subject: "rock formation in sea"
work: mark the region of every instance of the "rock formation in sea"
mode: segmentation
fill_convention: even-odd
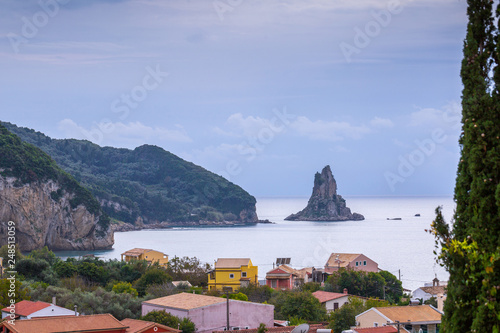
[[[346,201],[341,196],[337,194],[337,185],[329,165],[323,168],[322,173],[316,173],[315,175],[313,191],[306,208],[296,214],[292,214],[284,220],[299,221],[337,221],[360,220],[364,220],[364,216],[357,213],[351,213],[351,211],[346,205]]]

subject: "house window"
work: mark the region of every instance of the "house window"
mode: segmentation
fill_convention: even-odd
[[[247,272],[242,272],[242,277],[246,278],[247,276]]]
[[[277,281],[275,280],[271,280],[271,286],[274,290],[277,286]]]
[[[168,257],[165,255],[162,257],[165,259]]]
[[[366,260],[365,262],[364,260],[363,265],[366,266],[367,264]]]
[[[229,278],[232,279],[234,278],[234,274],[232,272],[230,275],[229,273]]]
[[[339,304],[340,303],[336,302],[332,305],[334,305],[333,309],[334,311],[338,309],[339,308]]]
[[[374,322],[374,327],[378,327],[379,326],[377,322]]]
[[[356,266],[358,266],[359,262],[356,262]]]

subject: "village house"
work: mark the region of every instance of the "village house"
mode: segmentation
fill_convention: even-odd
[[[46,317],[22,320],[17,320],[13,322],[6,320],[0,323],[0,333],[51,333],[55,332],[90,333],[128,333],[126,330],[128,327],[109,314],[98,314],[100,315],[78,316],[70,316]]]
[[[180,333],[183,331],[153,322],[134,319],[126,318],[121,321],[121,323],[128,327],[125,331],[125,333]]]
[[[40,301],[35,302],[26,300],[22,300],[21,302],[15,303],[13,307],[7,307],[2,310],[2,319],[8,317],[13,319],[20,320],[35,318],[40,317],[63,316],[72,316],[79,315],[74,310],[70,310],[56,305]]]
[[[230,328],[234,329],[257,328],[262,322],[268,327],[272,327],[274,322],[274,306],[272,305],[249,302],[210,296],[187,293],[181,293],[142,302],[142,314],[143,316],[152,311],[165,311],[180,318],[188,318],[196,325],[197,333],[210,333],[217,330],[224,330],[227,324],[227,307],[229,303],[229,322]]]
[[[351,330],[343,331],[343,333],[344,333],[410,333],[403,328],[401,327],[399,332],[397,328],[393,326],[379,326],[381,327],[360,328],[353,329]]]
[[[362,254],[340,253],[332,253],[329,258],[325,265],[324,270],[325,274],[331,274],[337,271],[342,268],[368,272],[379,272],[378,264],[366,256]]]
[[[432,285],[427,284],[427,282],[425,287],[420,287],[414,291],[413,290],[412,296],[412,300],[422,300],[423,303],[433,297],[437,299],[439,295],[440,297],[446,297],[446,290],[447,284],[442,285],[437,277],[433,280]]]
[[[110,314],[97,314],[99,315],[45,317],[14,321],[6,320],[0,323],[0,333],[52,333],[57,332],[86,333],[182,333],[180,330],[156,323],[126,318],[120,321]]]
[[[208,273],[208,286],[209,290],[228,290],[232,291],[238,289],[242,286],[247,286],[251,283],[258,285],[258,266],[254,266],[249,258],[219,258],[215,264],[214,269]]]
[[[395,325],[405,329],[410,332],[418,332],[421,328],[423,332],[432,333],[438,333],[438,326],[441,322],[442,313],[435,308],[429,305],[421,305],[419,306],[405,306],[383,307],[374,307],[356,316],[356,328],[375,327]]]
[[[312,273],[314,269],[313,267],[304,268],[299,270],[292,268],[287,265],[281,265],[266,273],[266,285],[273,289],[278,290],[290,290],[299,287],[305,283],[312,281]]]
[[[343,293],[328,292],[319,290],[313,293],[312,293],[314,297],[318,299],[321,304],[324,305],[328,313],[329,312],[334,311],[338,309],[348,302],[350,296],[345,288]],[[356,296],[351,296],[354,297]]]
[[[150,249],[135,248],[125,252],[121,254],[121,260],[124,261],[129,262],[133,260],[145,260],[150,264],[157,263],[161,266],[166,267],[168,263],[168,255],[161,252]]]
[[[293,329],[297,327],[298,326],[279,326],[275,327],[267,327],[267,329],[266,333],[291,333]],[[238,333],[257,333],[259,329],[255,328],[253,329],[233,330],[227,331],[223,330],[217,331],[212,332],[214,333],[227,333],[231,332]],[[311,324],[307,333],[317,333],[318,329],[325,329],[327,328],[327,324]]]

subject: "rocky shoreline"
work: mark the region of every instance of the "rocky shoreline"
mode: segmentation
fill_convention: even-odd
[[[260,224],[275,224],[267,219],[265,220],[259,220],[255,222],[227,221],[208,221],[186,222],[165,222],[149,224],[143,224],[139,223],[135,225],[128,223],[123,222],[113,223],[112,228],[113,232],[122,232],[143,230],[150,229],[169,229],[177,227],[225,227],[242,226],[246,226]]]

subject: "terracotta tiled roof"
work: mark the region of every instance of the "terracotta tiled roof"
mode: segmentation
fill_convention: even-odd
[[[280,268],[275,268],[275,269],[270,271],[266,273],[266,277],[268,275],[274,275],[278,274],[289,275],[293,274],[289,272],[284,270],[279,267]]]
[[[153,322],[126,318],[121,321],[121,323],[128,327],[125,332],[128,333],[141,333],[153,328],[157,327],[159,329],[164,329],[157,332],[161,332],[166,331],[166,332],[179,333],[183,331],[176,329],[160,324]]]
[[[398,331],[396,327],[392,326],[381,326],[379,327],[359,328],[355,328],[354,331],[358,333],[397,333]]]
[[[443,294],[444,296],[446,293],[446,287],[444,286],[433,286],[429,287],[420,287],[420,289],[426,293],[433,295]]]
[[[5,327],[14,333],[43,333],[66,332],[90,332],[109,331],[124,332],[127,327],[111,315],[109,314],[99,314],[101,315],[48,317],[20,320],[16,320],[14,326],[7,321],[0,322],[0,328]]]
[[[44,302],[40,301],[34,302],[26,300],[23,300],[15,304],[15,314],[21,316],[28,316],[34,313],[50,306],[51,304]],[[10,310],[7,306],[6,308],[2,309],[2,312],[10,312]]]
[[[362,254],[339,253],[332,253],[327,262],[325,266],[327,265],[330,267],[347,267],[349,263],[353,261]],[[337,259],[337,255],[338,257],[338,262]]]
[[[242,266],[246,266],[250,265],[250,259],[248,258],[219,258],[215,264],[215,268],[239,268]]]
[[[440,312],[428,305],[422,305],[418,306],[405,306],[383,307],[379,307],[375,308],[381,313],[392,321],[407,322],[407,321],[414,322],[440,322],[442,316]]]
[[[297,326],[287,326],[283,327],[268,327],[267,329],[267,333],[289,333]],[[212,333],[226,333],[230,332],[241,333],[255,333],[259,330],[256,328],[254,329],[233,330],[227,331],[215,331]],[[327,328],[327,324],[311,324],[308,333],[316,333],[318,329],[322,329]]]
[[[142,302],[144,303],[177,309],[188,310],[198,308],[215,304],[227,302],[224,298],[202,295],[187,293],[178,293],[180,294],[171,295]]]
[[[129,250],[123,253],[122,254],[122,255],[129,256],[138,256],[147,252],[152,251],[152,249],[136,248]]]
[[[317,291],[311,294],[315,297],[321,302],[319,303],[324,303],[328,301],[336,299],[347,296],[351,296],[349,294],[339,293],[330,292],[322,291]]]

